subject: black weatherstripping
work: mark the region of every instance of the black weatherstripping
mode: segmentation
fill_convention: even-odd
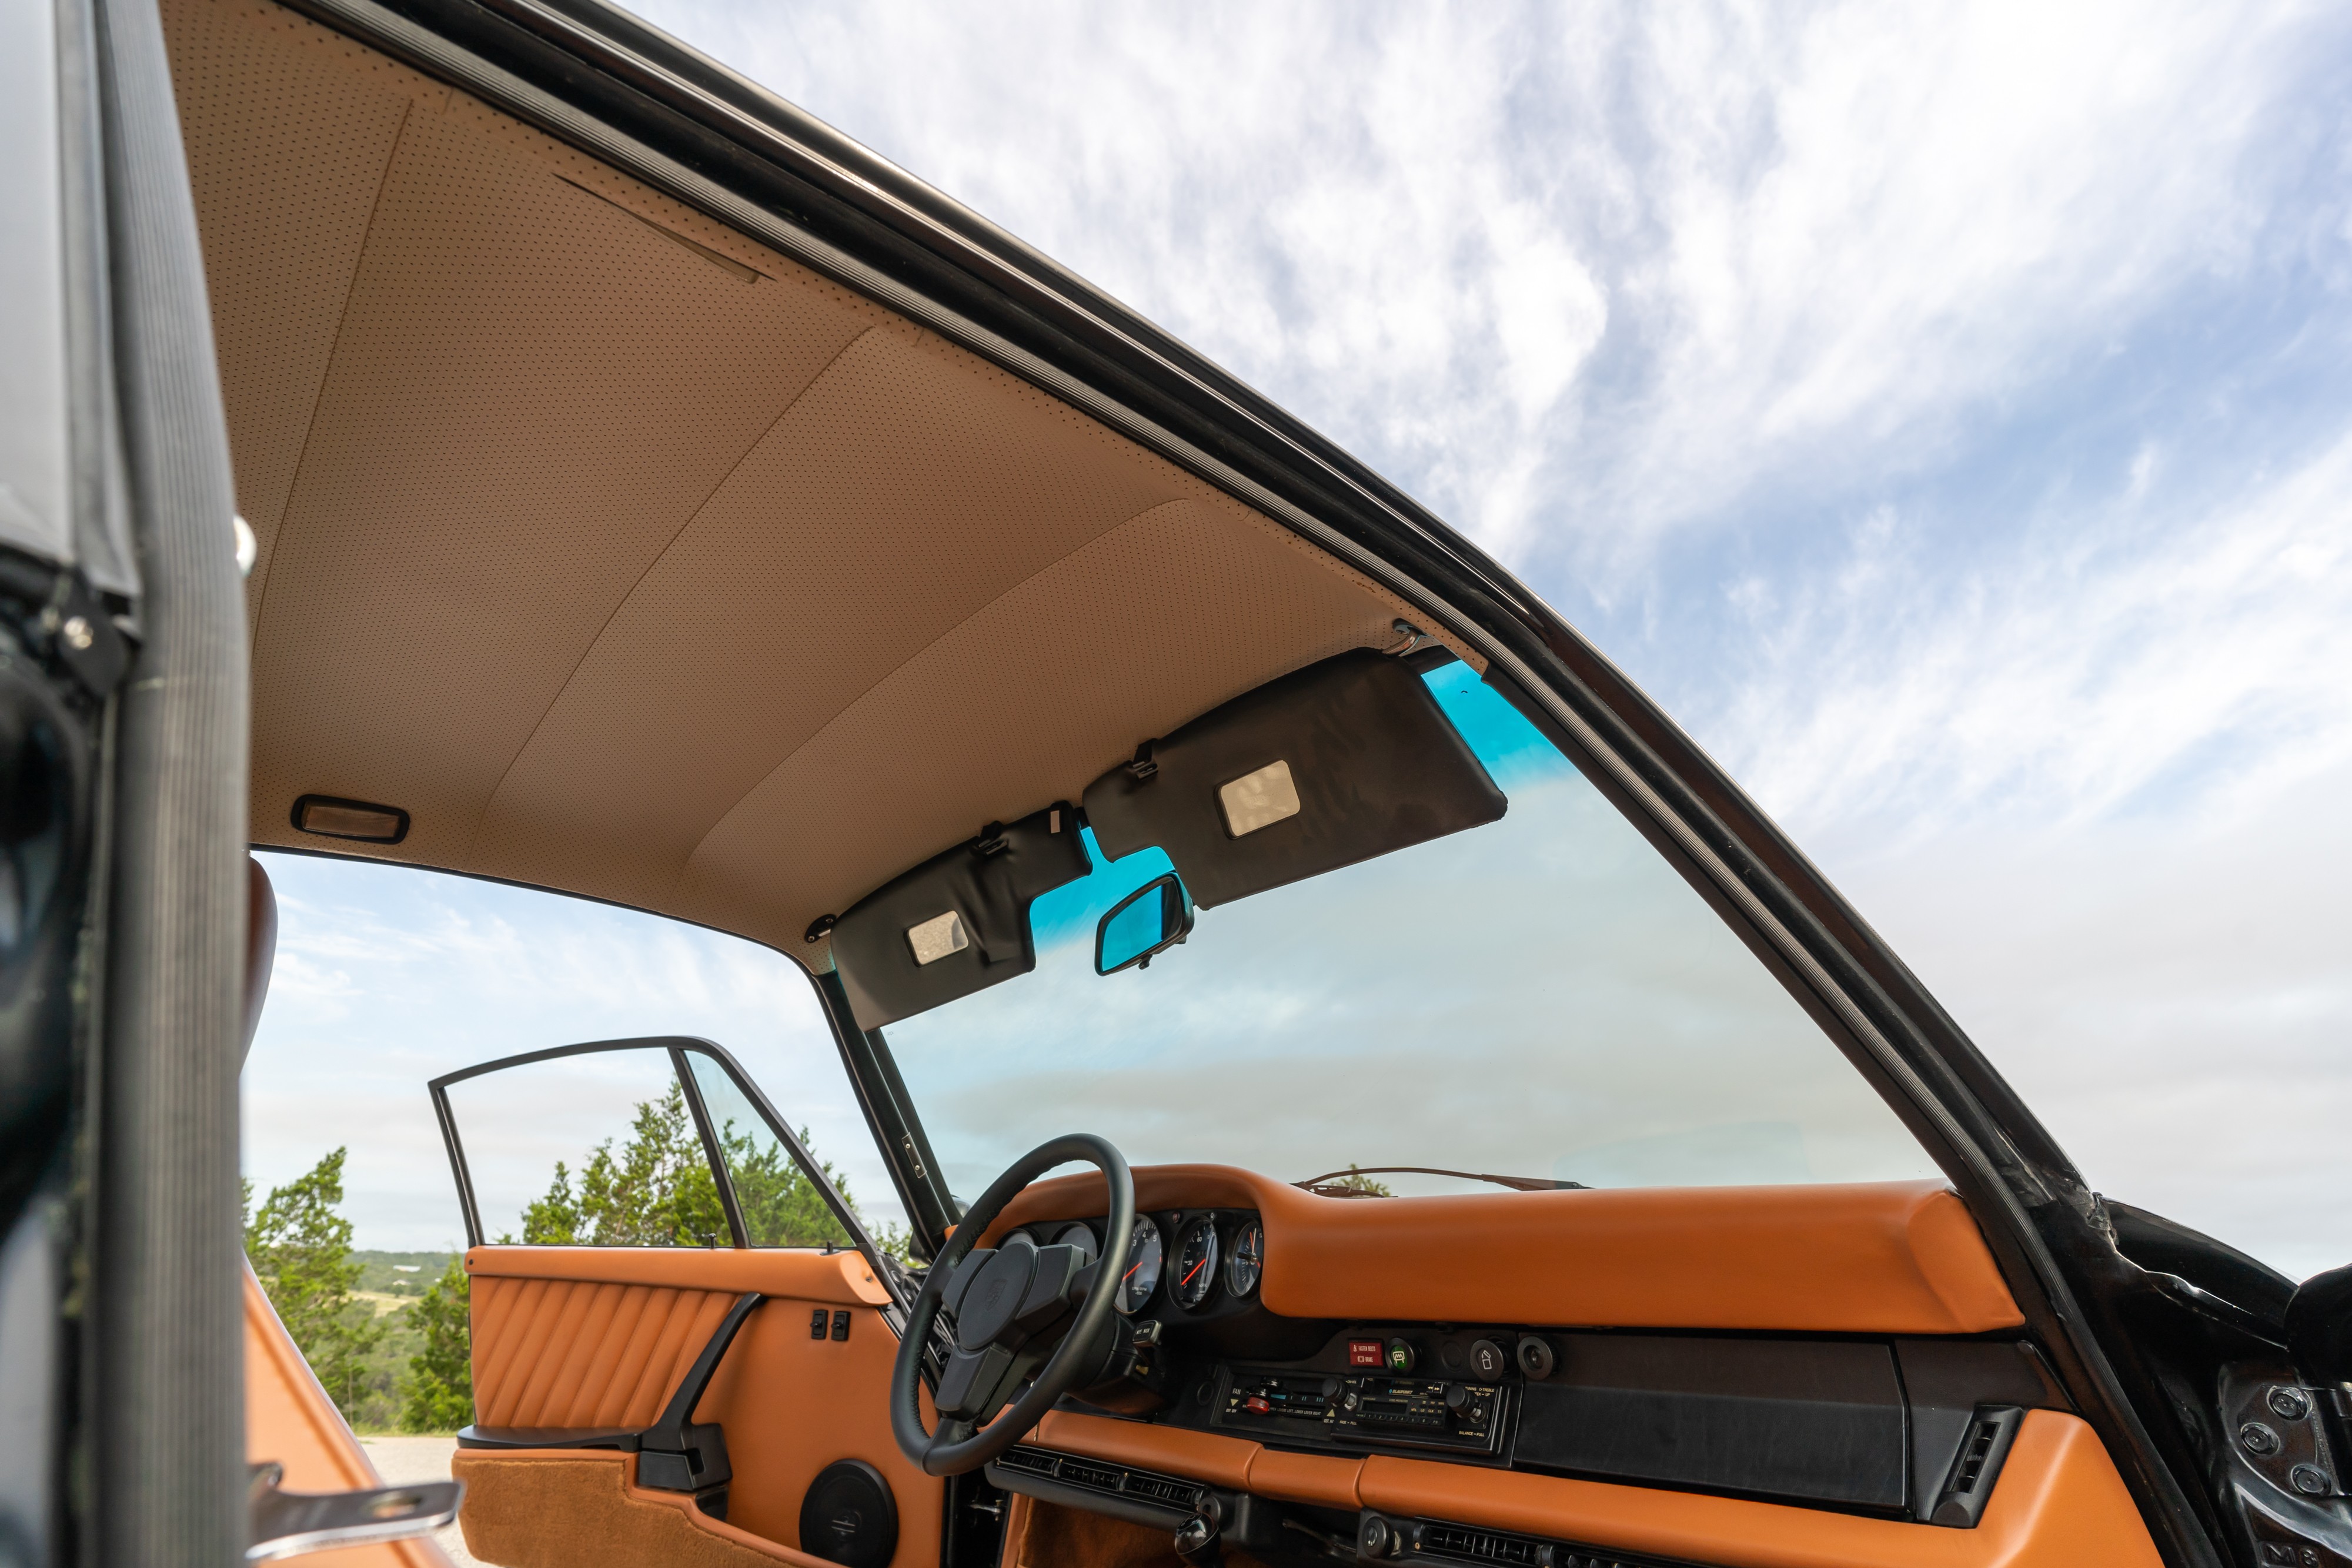
[[[1926,1140],[1969,1204],[2068,1394],[2107,1445],[2168,1562],[2219,1567],[2220,1515],[2188,1427],[2167,1395],[2168,1364],[2135,1342],[2132,1313],[2153,1287],[2117,1254],[2099,1205],[2056,1143],[1911,973],[1775,825],[1636,685],[1496,563],[1370,470],[1132,312],[804,113],[614,8],[587,0],[294,0],[304,10],[472,91],[908,314],[1155,448],[1382,580],[1531,689],[1543,709],[1591,737],[1633,811],[1681,837],[1698,869],[1760,934],[1878,1063],[1869,1076]]]

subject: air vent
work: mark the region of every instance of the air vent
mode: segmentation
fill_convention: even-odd
[[[1124,1490],[1128,1495],[1141,1496],[1176,1508],[1190,1509],[1197,1505],[1198,1489],[1187,1483],[1137,1472],[1129,1472]]]
[[[1933,1523],[1958,1528],[1973,1528],[1980,1519],[2007,1454],[2022,1422],[2024,1411],[2015,1406],[1979,1406],[1971,1419],[1931,1515]]]
[[[1065,1485],[1099,1493],[1129,1497],[1180,1512],[1190,1512],[1205,1505],[1206,1490],[1197,1482],[1024,1446],[1014,1448],[996,1462],[998,1469],[1055,1479]]]
[[[1976,1423],[1972,1428],[1967,1447],[1961,1458],[1950,1489],[1955,1495],[1965,1496],[1973,1495],[1984,1476],[1999,1430],[1990,1421]]]
[[[1477,1563],[1515,1565],[1518,1568],[1537,1568],[1545,1557],[1544,1543],[1528,1539],[1452,1524],[1423,1522],[1419,1530],[1419,1549],[1423,1553]]]

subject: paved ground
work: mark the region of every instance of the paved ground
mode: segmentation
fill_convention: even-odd
[[[372,1461],[387,1483],[398,1484],[449,1479],[451,1457],[457,1448],[454,1437],[383,1436],[360,1438]],[[467,1554],[459,1527],[454,1522],[436,1534],[436,1542],[458,1568],[476,1568],[478,1561]]]

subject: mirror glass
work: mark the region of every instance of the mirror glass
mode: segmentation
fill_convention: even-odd
[[[1132,967],[1145,967],[1154,955],[1185,939],[1193,926],[1193,909],[1179,878],[1171,873],[1144,885],[1106,913],[1097,925],[1095,965],[1099,975],[1110,974]]]

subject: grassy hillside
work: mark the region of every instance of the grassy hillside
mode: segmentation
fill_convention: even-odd
[[[421,1334],[406,1322],[407,1307],[445,1270],[454,1254],[447,1252],[399,1252],[354,1249],[349,1257],[363,1270],[354,1294],[376,1314],[387,1332],[364,1364],[362,1391],[354,1402],[352,1427],[362,1433],[398,1430],[400,1377],[421,1347]]]

